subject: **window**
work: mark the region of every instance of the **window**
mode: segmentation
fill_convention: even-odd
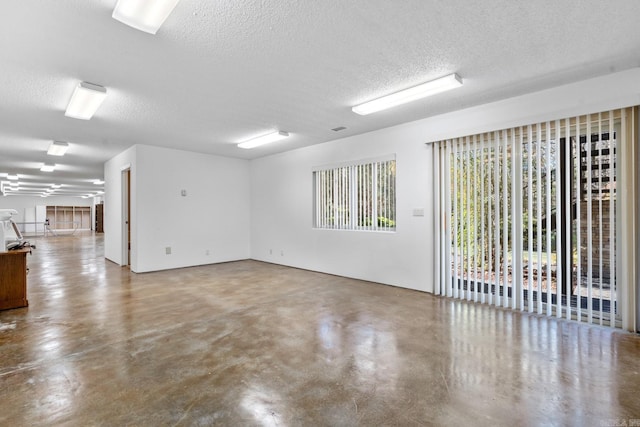
[[[396,181],[396,162],[394,157],[362,162],[335,167],[319,168],[313,171],[314,195],[314,227],[324,229],[390,231],[394,231],[396,226],[396,199],[395,195]]]

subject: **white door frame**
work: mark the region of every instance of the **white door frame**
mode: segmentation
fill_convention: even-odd
[[[122,245],[121,266],[130,266],[130,257],[129,240],[130,234],[129,229],[130,217],[130,196],[129,191],[130,185],[129,181],[130,177],[130,164],[121,168],[121,180],[122,210],[121,214],[122,222],[121,220],[122,228],[121,232],[122,234]]]

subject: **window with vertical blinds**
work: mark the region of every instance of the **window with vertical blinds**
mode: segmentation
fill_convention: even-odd
[[[386,231],[394,231],[396,226],[396,164],[395,157],[389,157],[379,160],[359,162],[351,164],[321,168],[316,168],[313,172],[314,198],[314,227],[323,229]]]
[[[634,139],[633,109],[624,109],[570,118],[442,141],[434,143],[434,176],[438,223],[436,230],[438,240],[436,285],[438,294],[499,306],[604,325],[621,326],[627,305],[624,300],[630,291],[627,281],[619,279],[626,267],[619,258],[631,240],[624,236],[626,221],[622,211],[627,211],[623,189],[630,172],[620,167],[622,157]]]

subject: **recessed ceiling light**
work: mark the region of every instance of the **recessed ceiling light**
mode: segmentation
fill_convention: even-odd
[[[10,180],[18,180],[19,178],[20,177],[16,174],[17,175],[13,175],[7,174],[7,179]]]
[[[442,92],[462,86],[462,79],[456,74],[450,74],[450,75],[398,92],[367,102],[353,107],[352,111],[361,115],[366,115],[420,99]]]
[[[272,133],[255,138],[245,141],[237,145],[241,148],[248,149],[252,148],[273,142],[289,137],[289,133],[281,131],[277,131]]]
[[[152,34],[155,34],[176,6],[179,0],[118,0],[113,12],[112,17],[117,20],[138,30]]]
[[[52,183],[51,188],[56,189],[62,188],[60,187],[63,185],[57,184],[53,184]]]
[[[48,155],[57,156],[63,156],[69,148],[69,144],[67,142],[59,141],[53,141],[49,147],[48,151],[47,152]]]
[[[105,88],[101,86],[86,82],[81,82],[75,89],[70,100],[64,116],[85,120],[91,119],[106,97],[107,93]]]
[[[103,185],[104,183],[104,181],[99,179],[95,179],[94,181],[93,179],[93,184],[98,185]]]
[[[56,165],[54,164],[46,164],[46,163],[39,169],[43,172],[50,172],[54,171]]]

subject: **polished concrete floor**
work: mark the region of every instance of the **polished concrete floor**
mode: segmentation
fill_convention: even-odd
[[[423,293],[253,261],[246,261],[136,275],[103,259],[102,236],[86,236],[37,238],[38,249],[29,258],[29,308],[0,311],[0,426],[125,426],[196,425],[351,426],[397,425],[401,426],[592,425],[640,425],[640,337],[633,334],[439,298]]]

